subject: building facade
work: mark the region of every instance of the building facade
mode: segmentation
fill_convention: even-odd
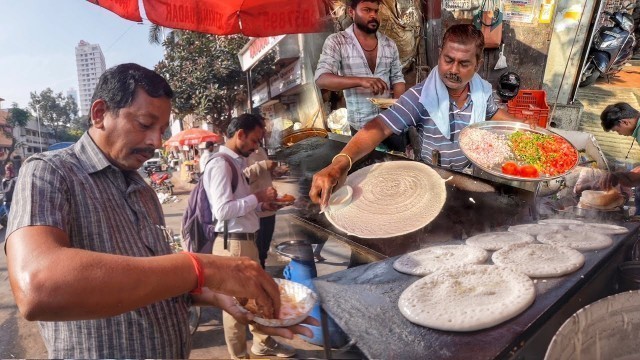
[[[11,140],[5,135],[3,131],[0,131],[0,161],[4,160],[7,158],[10,148],[11,144]],[[6,129],[10,131],[10,128],[7,121],[9,114],[8,110],[2,108],[2,101],[5,99],[0,98],[0,129]]]
[[[75,50],[79,92],[79,106],[81,115],[87,115],[90,109],[91,99],[99,78],[106,70],[106,64],[104,56],[100,47],[98,44],[91,44],[83,40],[81,40]]]
[[[17,140],[18,145],[14,151],[12,158],[25,159],[36,153],[47,151],[49,146],[57,142],[53,137],[53,132],[46,126],[42,124],[39,124],[36,118],[30,118],[25,127],[19,127],[13,128],[13,135]]]

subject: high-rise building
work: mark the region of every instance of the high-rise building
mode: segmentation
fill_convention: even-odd
[[[99,78],[106,70],[106,65],[104,56],[98,44],[90,44],[82,39],[75,48],[79,90],[80,103],[79,103],[81,115],[86,115],[90,112],[91,99]]]
[[[78,101],[78,97],[77,92],[74,88],[71,87],[66,93],[67,96],[71,96],[75,101],[78,105],[80,105]]]

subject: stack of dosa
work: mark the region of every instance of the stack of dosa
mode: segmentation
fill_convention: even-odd
[[[369,98],[370,102],[382,109],[385,109],[390,107],[395,104],[396,100],[397,99],[389,98]]]
[[[578,207],[586,209],[595,209],[605,211],[611,211],[617,209],[624,204],[624,198],[617,189],[611,189],[607,191],[586,190],[582,192]]]

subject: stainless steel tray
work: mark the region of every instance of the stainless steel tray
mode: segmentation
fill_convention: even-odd
[[[576,163],[564,173],[553,176],[549,176],[542,174],[537,178],[530,178],[504,174],[501,169],[501,164],[496,164],[491,167],[487,167],[475,162],[462,145],[460,147],[465,156],[476,166],[486,172],[498,177],[511,180],[534,182],[552,180],[564,176],[576,167],[579,162],[579,154],[576,148],[565,138],[560,135],[547,130],[543,128],[537,128],[533,129],[527,124],[518,122],[496,121],[485,121],[470,125],[462,130],[459,136],[461,140],[470,129],[479,129],[494,132],[492,133],[508,135],[517,131],[521,131],[547,135],[552,135],[559,136],[568,142],[576,153]]]

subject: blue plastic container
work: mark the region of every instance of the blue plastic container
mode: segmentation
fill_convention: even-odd
[[[311,280],[317,276],[317,270],[315,265],[311,243],[304,240],[282,242],[276,247],[276,251],[282,255],[291,258],[290,262],[285,268],[283,274],[285,279],[299,283],[306,286],[317,293],[315,286]],[[338,348],[347,344],[347,338],[342,330],[331,317],[328,317],[328,331],[330,335],[330,344],[332,348]],[[321,327],[304,324],[301,324],[313,332],[313,337],[299,336],[304,340],[315,345],[324,346],[324,339]],[[319,320],[321,319],[321,310],[319,302],[313,309],[309,315]]]

